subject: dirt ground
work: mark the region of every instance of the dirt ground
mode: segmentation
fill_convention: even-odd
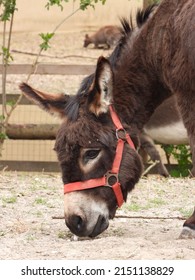
[[[133,192],[129,195],[127,203],[116,213],[119,217],[111,221],[108,229],[95,239],[81,239],[76,241],[65,225],[63,219],[56,219],[52,217],[63,217],[63,189],[60,174],[32,174],[12,172],[12,173],[1,171],[0,177],[0,259],[131,259],[195,259],[195,239],[179,239],[180,234],[184,220],[178,218],[187,217],[192,213],[194,205],[195,189],[195,179],[163,179],[157,176],[152,176],[147,179],[141,179]],[[52,42],[51,47],[46,54],[51,57],[41,57],[41,62],[75,63],[94,64],[99,55],[107,55],[110,51],[89,49],[82,49],[83,40],[86,29],[80,32],[56,34]],[[32,54],[38,52],[38,45],[40,41],[37,33],[20,33],[13,34],[12,41],[12,47],[14,59],[14,63],[32,63],[35,58]],[[69,92],[74,93],[82,77],[62,77],[58,76],[48,77],[36,77],[30,79],[31,84],[45,90],[60,91],[68,87]],[[9,75],[8,80],[8,88],[18,92],[18,85],[25,77]],[[17,52],[19,51],[33,53],[30,55]],[[78,55],[83,57],[63,57],[72,55]]]
[[[63,217],[63,189],[61,179],[59,174],[44,174],[46,173],[33,174],[0,172],[0,190],[1,194],[0,201],[0,259],[103,259],[195,259],[195,239],[180,239],[179,237],[182,227],[184,221],[177,218],[189,216],[193,210],[195,193],[195,179],[166,179],[155,176],[151,176],[147,179],[142,178],[133,192],[129,195],[127,203],[117,212],[117,217],[110,222],[109,228],[95,239],[80,239],[76,242],[74,237],[65,225],[63,219],[53,219]]]

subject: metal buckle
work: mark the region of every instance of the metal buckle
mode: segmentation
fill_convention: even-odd
[[[114,184],[119,182],[118,173],[113,173],[110,171],[109,171],[105,174],[106,182],[106,186],[113,188],[112,187]]]
[[[124,128],[118,128],[120,129],[116,129],[116,138],[118,139],[122,139],[120,140],[126,141],[126,136],[127,132],[126,131]]]

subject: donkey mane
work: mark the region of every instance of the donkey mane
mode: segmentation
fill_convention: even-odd
[[[142,27],[142,26],[148,19],[154,11],[158,6],[157,4],[151,4],[153,5],[149,5],[146,9],[142,9],[138,10],[137,14],[136,15],[136,23],[139,28]]]
[[[132,15],[130,15],[129,19],[128,19],[124,17],[120,18],[121,28],[121,34],[122,34],[121,38],[117,44],[115,48],[108,58],[109,61],[113,68],[114,67],[115,67],[122,51],[125,46],[126,46],[127,42],[127,41],[131,40],[131,36],[137,29],[138,28],[140,29],[147,21],[149,17],[157,6],[156,4],[152,4],[154,5],[150,5],[145,9],[140,9],[137,11],[136,18],[136,26],[134,26],[132,18]],[[65,109],[65,113],[69,120],[73,122],[77,120],[79,111],[80,104],[86,97],[94,78],[94,73],[84,78],[76,95],[70,96],[69,100],[66,105]]]

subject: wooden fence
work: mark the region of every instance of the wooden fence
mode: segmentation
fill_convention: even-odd
[[[95,65],[76,65],[42,64],[38,64],[34,70],[33,66],[29,64],[17,64],[8,66],[8,74],[18,75],[23,74],[28,74],[33,71],[34,75],[87,75],[95,71]],[[59,125],[55,124],[28,124],[22,125],[14,124],[10,124],[7,129],[7,134],[9,139],[26,140],[39,140],[37,139],[46,140],[54,140],[58,129]],[[45,161],[30,161],[4,160],[0,160],[0,170],[7,168],[8,170],[27,171],[39,171],[54,172],[59,171],[59,167],[57,162]],[[7,101],[16,101],[20,94],[14,94],[10,93],[6,95]],[[20,105],[32,105],[32,103],[24,97],[21,100]],[[2,95],[0,95],[0,104],[2,104]],[[0,65],[0,72],[2,72],[2,65]]]
[[[9,65],[8,69],[7,74],[18,75],[25,74],[27,75],[33,71],[33,75],[88,75],[96,70],[94,65],[75,65],[53,64],[48,64],[40,63],[34,69],[32,64],[17,64]],[[37,139],[46,140],[54,140],[58,129],[58,124],[27,124],[23,125],[13,124],[9,124],[7,131],[7,135],[9,139],[22,140],[39,140]],[[7,170],[28,171],[41,171],[43,170],[49,172],[59,171],[59,167],[57,162],[38,161],[34,161],[0,160],[0,170],[6,168]],[[7,103],[8,101],[14,102],[19,98],[19,94],[8,93],[6,96]],[[24,97],[20,101],[19,107],[21,105],[33,105],[30,101]],[[0,72],[1,74],[4,66],[0,65]],[[2,104],[2,94],[0,94],[0,104]]]
[[[54,64],[40,63],[35,67],[30,64],[13,64],[8,66],[7,74],[12,74],[16,75],[23,74],[28,74],[32,72],[32,69],[35,76],[37,74],[42,75],[87,75],[91,73],[95,70],[95,66],[91,65],[74,65]],[[3,65],[0,65],[0,73],[2,73],[3,69]]]

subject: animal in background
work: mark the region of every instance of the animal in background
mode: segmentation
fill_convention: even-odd
[[[102,46],[107,47],[108,49],[113,47],[117,44],[120,39],[122,35],[121,30],[121,28],[113,25],[109,25],[107,26],[101,27],[99,30],[90,36],[87,33],[85,36],[84,43],[83,47],[87,48],[90,44],[94,44],[94,48],[99,48]]]

